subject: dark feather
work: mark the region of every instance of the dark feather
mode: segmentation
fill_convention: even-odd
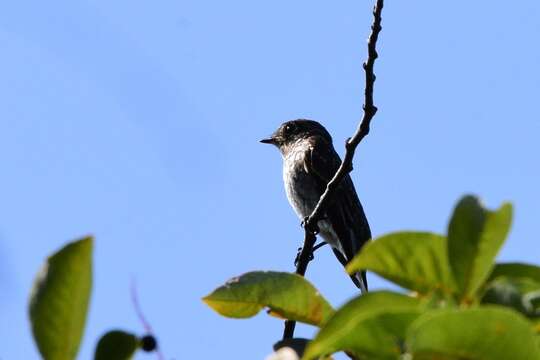
[[[338,238],[343,251],[342,258],[337,255],[339,261],[345,265],[359,252],[362,247],[371,237],[370,228],[361,204],[359,200],[350,176],[346,175],[342,181],[326,210],[326,219],[331,225]],[[316,178],[321,195],[326,188],[327,183],[331,180],[337,171],[341,163],[339,156],[335,151],[331,143],[328,143],[326,139],[318,136],[314,136],[310,138],[311,146],[305,159],[305,169]],[[365,278],[365,273],[361,273],[366,285]]]

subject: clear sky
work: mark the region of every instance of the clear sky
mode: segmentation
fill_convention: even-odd
[[[320,120],[333,134],[338,152],[343,153],[343,140],[352,133],[361,114],[365,44],[371,18],[371,1],[145,1],[132,0],[38,1],[4,1],[0,6],[0,160],[3,170],[0,180],[0,359],[38,359],[28,326],[27,303],[32,280],[46,256],[69,240],[91,233],[95,235],[95,281],[87,326],[79,359],[90,359],[97,337],[113,327],[143,333],[129,297],[130,278],[137,279],[141,306],[157,334],[167,359],[262,359],[282,333],[282,322],[263,314],[249,321],[220,318],[199,299],[234,275],[255,269],[290,270],[304,231],[287,203],[281,180],[281,158],[276,149],[257,143],[285,120],[302,117]],[[418,1],[387,1],[383,16],[375,98],[380,110],[373,121],[372,132],[357,152],[353,177],[375,236],[403,228],[444,232],[451,208],[462,193],[478,193],[490,207],[509,199],[516,205],[515,220],[510,239],[500,254],[500,260],[540,262],[537,231],[540,208],[539,180],[540,86],[540,1]],[[328,248],[322,249],[308,270],[309,277],[336,307],[357,293]],[[389,286],[371,275],[371,289]],[[300,327],[298,335],[313,336],[314,327]]]

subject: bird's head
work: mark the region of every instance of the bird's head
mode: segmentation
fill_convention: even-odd
[[[290,121],[284,123],[268,138],[260,140],[261,143],[271,144],[276,146],[284,153],[285,151],[290,145],[295,143],[300,140],[307,139],[313,136],[320,136],[330,143],[332,142],[331,136],[325,128],[319,123],[313,120],[299,119]]]

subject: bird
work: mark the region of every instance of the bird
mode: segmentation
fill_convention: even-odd
[[[268,138],[260,140],[260,142],[277,146],[283,158],[283,180],[288,201],[298,216],[303,221],[311,214],[325,190],[328,183],[333,177],[341,164],[341,160],[334,148],[330,133],[317,121],[305,119],[298,119],[285,122]],[[371,232],[368,221],[350,176],[347,174],[342,180],[318,223],[320,234],[326,243],[330,245],[339,262],[345,267],[371,238]],[[364,293],[368,291],[368,287],[366,273],[362,271],[351,275],[352,282]]]

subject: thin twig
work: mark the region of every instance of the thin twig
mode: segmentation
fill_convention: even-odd
[[[136,314],[143,326],[147,334],[148,333],[153,333],[153,331],[150,324],[145,317],[142,311],[138,298],[137,289],[136,284],[134,279],[132,279],[130,286],[130,293],[132,304],[136,313]]]
[[[145,317],[139,302],[136,284],[134,279],[132,279],[130,288],[130,292],[132,303],[136,313],[144,328],[147,334],[152,335],[155,339],[154,333],[150,324]],[[157,355],[158,360],[164,360],[165,358],[158,345],[155,351]]]
[[[310,216],[305,220],[304,225],[305,234],[303,247],[299,259],[296,270],[297,274],[304,276],[311,257],[316,238],[317,228],[317,223],[321,219],[328,204],[338,187],[343,178],[352,171],[353,167],[352,163],[356,148],[365,136],[369,134],[371,121],[378,109],[374,106],[373,99],[373,90],[376,77],[373,70],[375,61],[378,56],[376,49],[376,45],[381,28],[381,15],[384,3],[384,0],[376,0],[373,12],[373,21],[370,35],[368,39],[368,54],[366,62],[362,63],[365,73],[365,88],[364,95],[363,116],[356,131],[352,137],[347,140],[345,144],[346,152],[342,163],[334,176],[328,184],[325,191],[322,195]],[[293,338],[295,326],[295,321],[286,320],[283,338]]]

